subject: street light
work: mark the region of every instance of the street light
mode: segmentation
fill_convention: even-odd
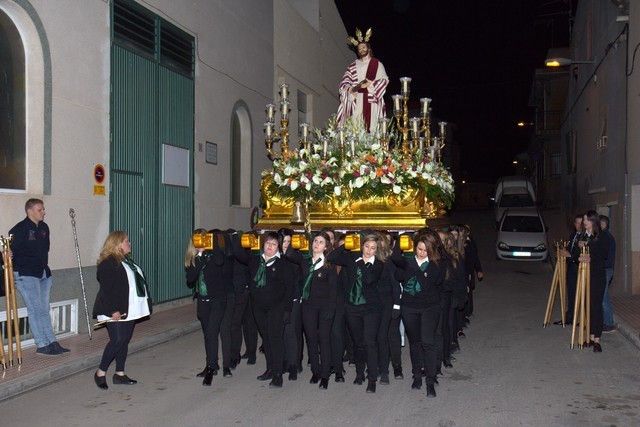
[[[548,67],[560,67],[575,64],[595,64],[595,60],[589,61],[581,61],[571,60],[570,55],[569,48],[552,48],[548,50],[547,57],[544,64]]]

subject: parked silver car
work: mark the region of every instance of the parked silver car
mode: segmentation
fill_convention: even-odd
[[[534,208],[510,208],[505,211],[499,224],[496,245],[496,255],[498,259],[511,260],[545,261],[548,257],[548,239],[547,235],[548,227],[546,226],[538,209]]]

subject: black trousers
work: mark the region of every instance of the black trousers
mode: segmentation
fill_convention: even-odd
[[[381,318],[377,336],[379,372],[382,374],[389,374],[390,350],[389,333],[391,320],[391,316],[393,308],[393,302],[384,301],[381,312]]]
[[[285,354],[284,356],[286,368],[297,367],[301,366],[302,356],[302,331],[303,327],[302,312],[302,304],[298,301],[294,301],[292,308],[290,323],[284,326],[284,338]]]
[[[240,360],[241,354],[241,349],[243,340],[242,333],[242,326],[246,308],[249,297],[248,290],[244,293],[238,294],[234,294],[234,302],[233,315],[231,321],[231,346],[230,351],[231,359]]]
[[[395,368],[402,366],[401,353],[402,346],[401,345],[401,340],[400,327],[401,317],[399,316],[395,319],[392,318],[390,322],[389,332],[388,336],[390,349],[390,355],[392,366]]]
[[[354,355],[356,366],[356,373],[358,377],[364,378],[365,368],[365,359],[367,368],[367,376],[370,381],[376,381],[379,373],[377,335],[381,317],[381,306],[355,306],[347,303],[345,306],[345,315],[349,331],[353,339],[354,347]]]
[[[423,366],[426,371],[426,384],[434,384],[437,373],[436,350],[435,346],[436,332],[440,316],[440,303],[421,308],[414,308],[403,306],[401,309],[403,321],[410,345],[410,353],[412,365],[413,378],[421,378]]]
[[[109,334],[110,340],[105,347],[99,368],[103,371],[107,371],[112,361],[116,359],[116,372],[125,372],[125,364],[128,352],[128,345],[132,337],[135,325],[135,320],[127,321],[107,322],[106,326]]]
[[[197,315],[203,331],[206,357],[206,365],[214,369],[219,369],[218,360],[218,341],[221,329],[222,321],[225,314],[227,303],[226,299],[221,299],[203,298],[199,297],[197,301]]]
[[[336,309],[332,325],[331,334],[331,349],[332,353],[331,358],[331,365],[334,372],[339,373],[344,372],[343,363],[343,358],[345,349],[344,342],[344,333],[346,326],[344,312],[344,298],[340,292],[337,298]]]
[[[227,294],[227,302],[221,325],[220,333],[224,368],[229,368],[232,355],[231,349],[232,343],[232,323],[235,307],[235,294]]]
[[[604,269],[600,271],[592,271],[590,283],[590,332],[595,338],[600,338],[602,334],[604,322],[603,303],[604,294],[606,286],[606,277]]]
[[[475,290],[470,287],[467,295],[467,299],[464,312],[464,317],[468,317],[472,315],[474,310],[473,299],[473,295],[474,291]]]
[[[444,292],[441,294],[440,309],[440,315],[436,333],[436,365],[437,367],[441,366],[442,362],[450,360],[452,339],[450,327],[450,319],[451,311],[450,313],[451,301],[451,292]]]
[[[329,378],[331,370],[331,333],[334,317],[334,313],[325,311],[318,308],[310,307],[303,303],[302,306],[302,320],[304,327],[306,338],[308,355],[310,360],[312,373],[326,379]]]
[[[284,355],[284,304],[283,303],[270,307],[261,307],[254,304],[253,309],[254,315],[259,332],[262,338],[267,370],[271,370],[274,375],[282,375]]]
[[[255,356],[257,351],[258,332],[254,314],[252,308],[249,290],[247,289],[241,294],[236,294],[236,303],[237,307],[234,311],[234,318],[232,328],[232,337],[235,337],[232,352],[234,358],[237,353],[239,359],[242,340],[244,338],[246,354]]]

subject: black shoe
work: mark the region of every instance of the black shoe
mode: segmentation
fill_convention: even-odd
[[[270,370],[266,370],[263,374],[257,377],[257,379],[261,381],[265,381],[269,380],[273,378],[272,371]]]
[[[223,368],[223,377],[228,378],[233,376],[231,372],[230,368]]]
[[[282,388],[283,384],[283,380],[282,375],[273,375],[272,381],[269,384],[269,388]]]
[[[390,384],[389,377],[388,373],[382,373],[380,376],[380,384],[383,385],[388,385]]]
[[[318,375],[314,374],[313,374],[310,380],[311,385],[312,384],[316,384],[318,383],[320,379]]]
[[[411,388],[414,390],[420,390],[422,385],[422,381],[421,378],[414,378],[412,384]]]
[[[375,393],[376,391],[376,381],[374,380],[369,380],[368,383],[366,390],[366,393]]]
[[[343,373],[340,373],[336,372],[335,375],[335,382],[342,383],[346,382],[345,381],[345,379]]]
[[[256,363],[256,356],[254,355],[250,355],[247,359],[247,365],[255,365]]]
[[[215,376],[214,372],[218,372],[212,368],[208,367],[205,372],[202,383],[202,385],[207,386],[211,386],[212,381],[214,374]]]
[[[434,380],[434,384],[439,385],[439,382],[437,378],[435,379]]]
[[[229,364],[229,368],[232,370],[235,370],[239,363],[239,360],[237,359],[232,359]]]
[[[319,388],[325,390],[329,389],[328,388],[328,379],[326,378],[322,378],[320,381]]]
[[[451,355],[450,356],[449,360],[452,361],[456,361],[456,360],[455,356]]]
[[[356,376],[356,377],[353,383],[356,385],[362,385],[364,381],[364,377]]]
[[[444,360],[443,363],[444,367],[449,368],[453,368],[453,365],[452,365],[450,360]]]
[[[553,324],[554,325],[563,325],[563,324],[562,320],[556,320],[558,321],[554,321]]]
[[[109,388],[108,387],[106,379],[106,375],[104,376],[98,376],[96,371],[96,373],[94,373],[94,380],[99,389],[107,390]]]
[[[46,346],[37,348],[35,352],[39,355],[52,356],[56,356],[62,354],[62,352],[54,348],[53,343],[51,343]]]
[[[113,384],[128,385],[132,385],[137,384],[137,380],[132,379],[125,375],[127,374],[123,375],[114,374],[112,380],[113,378]]]
[[[245,352],[245,353],[240,356],[240,359],[247,359],[249,358],[249,354]]]
[[[427,389],[426,393],[427,397],[436,397],[436,393],[435,388],[433,384],[427,384]]]
[[[54,350],[61,354],[61,353],[65,353],[70,352],[70,350],[61,346],[57,341],[55,341],[50,344]]]
[[[396,366],[398,367],[394,367],[394,378],[397,379],[404,379],[402,368],[401,366]]]
[[[593,352],[602,352],[602,348],[600,343],[598,342],[593,342]]]
[[[289,373],[288,379],[289,381],[293,381],[297,380],[297,374],[298,374],[296,365],[295,367],[293,364],[288,371]]]
[[[202,371],[197,374],[196,373],[196,377],[204,377],[207,371],[208,367],[206,365],[205,367]]]
[[[459,331],[457,335],[460,338],[465,338],[466,336],[466,335],[463,331]]]

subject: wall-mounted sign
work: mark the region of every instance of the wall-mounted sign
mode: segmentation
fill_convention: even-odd
[[[217,165],[217,144],[215,143],[210,142],[206,142],[205,153],[205,159],[206,163]]]
[[[94,178],[97,184],[101,184],[104,182],[106,174],[104,166],[100,164],[97,164],[94,168]]]
[[[102,196],[106,195],[106,191],[105,186],[101,185],[94,185],[94,189],[93,194]]]

